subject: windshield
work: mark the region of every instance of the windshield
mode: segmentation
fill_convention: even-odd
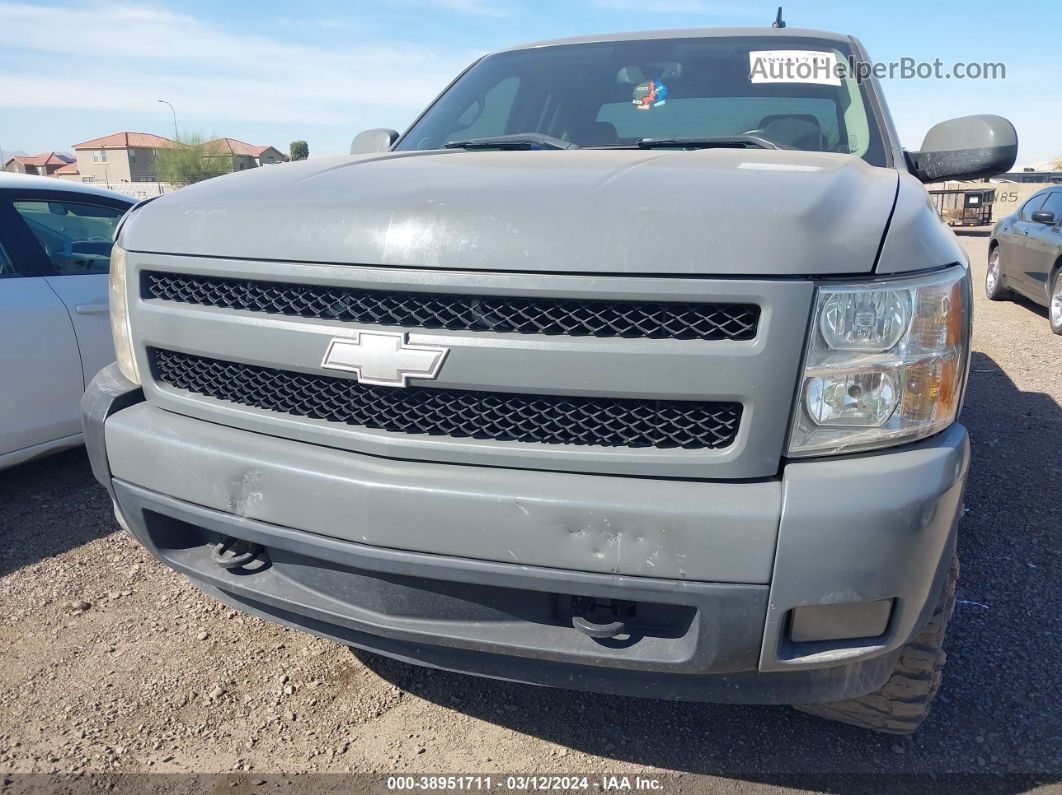
[[[840,42],[798,37],[724,37],[637,40],[550,46],[501,53],[484,58],[469,69],[419,119],[396,146],[398,150],[434,149],[459,142],[505,135],[535,133],[584,147],[636,146],[644,139],[694,139],[752,135],[783,148],[854,154],[875,165],[887,165],[882,136],[859,83],[848,69],[844,77],[819,69],[809,73],[800,63],[810,60],[847,64],[851,51]]]

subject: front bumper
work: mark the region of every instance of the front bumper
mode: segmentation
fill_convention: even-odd
[[[356,454],[220,426],[168,412],[141,401],[137,391],[110,367],[93,382],[83,402],[87,444],[95,475],[111,492],[130,530],[154,555],[224,602],[288,625],[411,662],[518,681],[653,697],[764,703],[808,703],[864,695],[885,683],[898,651],[924,621],[950,559],[969,454],[966,431],[959,424],[932,439],[885,453],[788,464],[780,479],[738,483],[656,480],[398,461]],[[872,638],[794,643],[788,640],[789,617],[796,606],[892,600],[886,631]],[[638,610],[627,639],[595,640],[572,628],[573,596],[635,603]],[[212,546],[227,536],[263,545],[265,564],[227,571],[212,562]]]

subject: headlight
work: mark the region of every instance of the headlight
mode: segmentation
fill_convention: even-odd
[[[141,383],[134,353],[128,312],[127,261],[126,252],[115,243],[111,250],[109,274],[109,308],[115,353],[120,372],[128,380],[137,384]]]
[[[893,347],[906,331],[910,318],[910,302],[908,292],[900,290],[841,290],[830,293],[824,302],[819,317],[819,328],[827,345],[833,350],[880,352]]]
[[[790,456],[824,455],[877,448],[923,438],[944,429],[956,419],[965,382],[970,330],[971,292],[968,270],[957,266],[931,275],[863,285],[823,285],[818,289],[814,321],[805,356],[805,368],[797,399],[789,446]]]

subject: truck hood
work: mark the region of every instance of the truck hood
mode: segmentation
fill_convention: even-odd
[[[211,180],[173,192],[134,211],[122,231],[122,243],[128,250],[185,255],[462,270],[675,275],[805,275],[870,273],[895,200],[899,174],[847,155],[785,151],[711,149],[695,151],[579,150],[555,151],[431,151],[323,159],[264,167]]]

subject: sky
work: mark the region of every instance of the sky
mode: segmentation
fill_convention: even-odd
[[[175,120],[161,98],[174,105],[179,129],[207,136],[222,135],[287,151],[291,140],[307,139],[312,156],[344,154],[355,132],[372,127],[404,129],[459,71],[485,52],[523,42],[578,34],[677,27],[766,26],[773,20],[778,2],[699,0],[390,0],[379,2],[316,0],[242,0],[13,2],[0,2],[0,151],[68,151],[76,143],[125,129],[173,136]],[[831,30],[857,36],[877,62],[941,59],[947,67],[956,62],[1004,62],[1005,80],[883,80],[884,91],[904,146],[915,150],[933,122],[972,113],[997,113],[1011,119],[1020,133],[1019,165],[1062,156],[1062,49],[1058,43],[1058,0],[1026,0],[1001,28],[1000,0],[845,2],[802,0],[783,4],[788,26]]]

